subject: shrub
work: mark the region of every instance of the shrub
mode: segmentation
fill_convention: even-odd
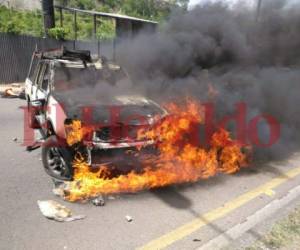
[[[49,37],[56,38],[54,39],[60,40],[64,40],[69,32],[63,27],[54,27],[56,28],[52,28],[48,30],[48,33]]]

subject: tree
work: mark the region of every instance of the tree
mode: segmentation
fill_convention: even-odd
[[[187,10],[188,0],[55,0],[56,5],[80,8],[88,10],[94,9],[98,11],[124,14],[137,17],[159,21],[163,20],[175,9]],[[43,36],[44,34],[42,12],[40,11],[23,11],[11,9],[4,6],[0,6],[0,32],[4,32],[18,34],[24,34],[36,36]],[[63,29],[58,26],[51,31],[51,36],[58,38],[70,39],[74,39],[74,34],[73,30],[74,26],[74,18],[72,13],[67,11],[63,13]],[[81,14],[77,16],[77,24],[78,28],[77,37],[79,39],[89,39],[92,37],[93,29],[93,21],[91,16]],[[113,21],[103,18],[98,18],[99,25],[97,31],[97,38],[112,38],[115,34],[115,26]],[[55,13],[56,24],[59,24],[59,12]]]

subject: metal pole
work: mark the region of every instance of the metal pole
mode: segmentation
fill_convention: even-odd
[[[74,45],[73,46],[75,51],[76,47],[77,33],[77,13],[78,12],[74,11]]]
[[[54,9],[54,7],[53,0],[42,0],[42,8],[43,12],[44,22],[45,35],[48,36],[48,30],[55,27]]]
[[[98,56],[100,59],[101,55],[100,53],[101,49],[101,38],[99,37],[97,38],[98,52]],[[99,23],[99,24],[101,30],[101,19]]]
[[[116,45],[117,47],[116,42],[116,38],[114,38],[113,41],[113,61],[116,61]]]
[[[99,57],[100,59],[100,42],[98,39],[97,44],[98,59]]]
[[[98,39],[97,38],[97,15],[94,14],[93,17],[93,38],[94,42],[98,43],[96,44],[97,46],[97,52],[99,59],[100,57],[100,44]]]
[[[261,12],[262,0],[258,0],[257,6],[256,17],[256,22],[260,21],[259,20],[260,12]]]
[[[60,18],[60,26],[63,27],[63,15],[62,8],[59,8]]]
[[[97,16],[95,15],[93,15],[93,39],[96,40],[97,26]]]

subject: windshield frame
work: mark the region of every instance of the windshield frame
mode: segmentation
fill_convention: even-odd
[[[106,63],[104,64],[99,61],[94,62],[90,63],[86,63],[82,61],[72,61],[62,60],[58,60],[53,63],[53,68],[54,74],[53,78],[52,91],[63,92],[67,90],[72,90],[79,89],[84,87],[88,87],[92,88],[101,82],[96,82],[89,84],[84,85],[80,80],[72,88],[71,81],[69,84],[69,88],[65,90],[57,90],[56,87],[58,83],[56,77],[58,75],[58,71],[63,68],[68,69],[72,69],[93,70],[97,74],[99,74],[99,81],[103,76],[103,83],[105,82],[113,86],[122,79],[126,79],[132,82],[127,72],[120,66],[113,63]],[[108,77],[104,78],[105,73],[110,75]],[[112,80],[110,77],[117,77],[117,78]],[[72,80],[71,76],[68,81]],[[77,78],[73,76],[73,80]],[[117,76],[118,73],[121,76]],[[66,87],[68,84],[66,82]]]

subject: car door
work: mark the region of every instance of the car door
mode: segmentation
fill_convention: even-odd
[[[37,77],[39,69],[39,65],[40,59],[36,58],[38,57],[33,57],[31,62],[29,71],[25,81],[25,90],[26,98],[30,98],[32,94],[32,88],[35,82],[35,80]]]

